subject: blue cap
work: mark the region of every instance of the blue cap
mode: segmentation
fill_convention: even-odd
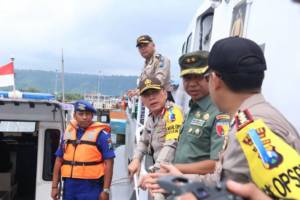
[[[89,111],[93,113],[96,113],[96,109],[94,108],[92,104],[91,104],[87,101],[83,100],[79,100],[75,102],[74,105],[74,110],[77,111]]]

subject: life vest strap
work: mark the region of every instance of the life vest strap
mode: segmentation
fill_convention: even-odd
[[[96,146],[98,144],[96,142],[81,140],[68,140],[67,139],[66,144],[74,144],[72,145],[84,144]]]
[[[103,160],[99,161],[86,162],[82,162],[74,161],[63,160],[63,165],[67,165],[78,166],[86,166],[97,165],[103,162]]]

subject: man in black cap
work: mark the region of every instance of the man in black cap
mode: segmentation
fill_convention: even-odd
[[[53,172],[53,176],[51,196],[53,200],[59,199],[59,191],[58,187],[60,178],[60,173],[63,178],[64,182],[63,200],[81,200],[85,199],[98,200],[98,199],[105,200],[109,199],[111,179],[112,179],[113,167],[113,160],[115,156],[111,141],[110,128],[108,125],[92,121],[93,116],[96,112],[95,108],[88,102],[83,100],[80,100],[74,103],[74,114],[73,119],[66,128],[62,138],[61,144],[56,152],[56,159]]]
[[[229,178],[241,182],[247,182],[252,181],[262,190],[270,196],[274,198],[299,198],[299,182],[294,179],[294,174],[299,174],[300,156],[300,138],[295,128],[286,120],[282,114],[265,100],[261,92],[262,85],[266,68],[266,62],[261,48],[254,42],[244,38],[234,37],[230,37],[217,41],[214,45],[210,53],[208,62],[210,70],[209,88],[212,99],[219,109],[230,114],[232,121],[229,133],[228,144],[222,156],[222,174],[225,179]]]
[[[141,55],[145,60],[145,64],[143,68],[142,72],[139,78],[140,80],[144,80],[145,78],[150,76],[154,76],[160,80],[163,86],[168,92],[168,100],[170,100],[174,102],[173,98],[170,92],[170,60],[166,57],[156,53],[155,45],[152,39],[149,35],[143,35],[139,37],[138,36],[136,46],[138,49]],[[131,97],[137,95],[138,95],[138,91],[139,90],[135,89],[128,92],[128,96]]]
[[[232,120],[229,133],[221,154],[221,158],[218,165],[222,165],[222,171],[216,171],[215,175],[223,179],[232,179],[238,182],[252,182],[259,188],[272,198],[277,199],[287,198],[290,199],[298,199],[300,193],[298,176],[300,171],[300,140],[299,135],[295,129],[283,116],[280,112],[273,107],[266,101],[261,93],[261,89],[266,68],[266,62],[262,51],[256,43],[247,39],[235,37],[230,37],[217,41],[213,46],[209,56],[208,64],[210,69],[209,80],[209,90],[213,101],[221,111],[229,113]],[[270,199],[262,194],[258,197],[252,195],[257,193],[256,189],[252,183],[241,185],[232,181],[227,184],[230,190],[240,195],[253,199]],[[179,175],[179,173],[169,166],[169,171],[173,170],[173,175]],[[193,180],[207,181],[199,176]],[[193,194],[189,194],[188,199],[192,199]]]

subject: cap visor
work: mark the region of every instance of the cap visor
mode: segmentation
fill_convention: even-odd
[[[205,73],[208,69],[208,66],[200,68],[193,68],[182,70],[180,74],[181,77],[188,74],[200,74],[200,75]]]
[[[148,44],[152,41],[140,41],[136,44],[136,48],[137,47],[142,44]]]
[[[141,95],[146,91],[150,89],[152,89],[161,90],[162,88],[158,85],[156,86],[151,86],[143,88],[140,92]]]

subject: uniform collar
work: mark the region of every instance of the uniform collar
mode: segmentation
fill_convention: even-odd
[[[237,113],[233,116],[236,116],[238,112],[239,111],[243,111],[249,109],[258,104],[265,102],[265,100],[264,96],[260,93],[257,94],[251,95],[251,96],[244,100],[236,112]],[[232,117],[230,124],[231,128],[235,123],[235,117]]]
[[[161,113],[160,114],[156,116],[152,115],[152,111],[151,114],[150,112],[148,116],[150,116],[154,118],[161,117],[165,114],[166,110],[173,106],[172,102],[171,102],[167,100],[165,103],[165,105],[161,111]]]
[[[255,94],[249,97],[243,101],[239,108],[239,110],[240,110],[244,111],[242,110],[248,109],[252,107],[257,104],[259,104],[263,102],[265,102],[265,100],[264,96],[260,93],[257,94]]]
[[[145,62],[145,67],[147,65],[151,65],[153,63],[156,53],[155,51],[152,56],[148,61],[146,59]]]
[[[196,106],[200,107],[201,110],[207,110],[208,108],[212,103],[211,99],[209,95],[208,95],[204,97],[203,97],[196,101],[192,101],[192,99],[190,100],[189,105],[191,107]]]

